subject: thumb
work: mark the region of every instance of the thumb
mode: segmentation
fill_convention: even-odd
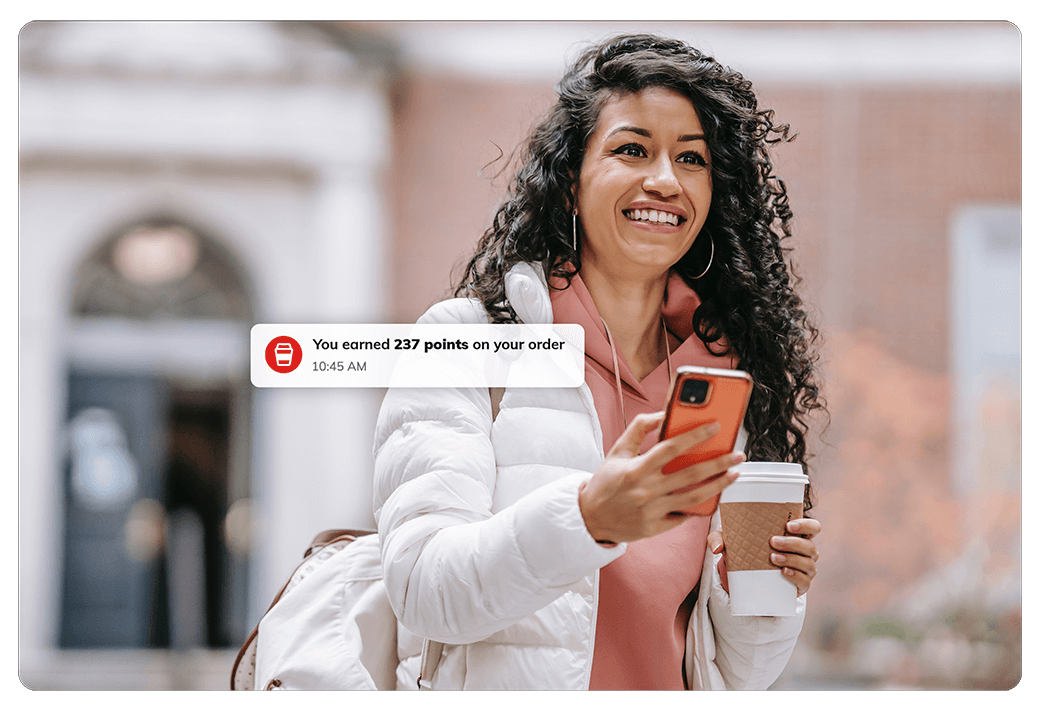
[[[637,415],[611,448],[609,455],[621,455],[631,457],[638,456],[640,448],[649,433],[660,426],[665,413],[661,412]]]

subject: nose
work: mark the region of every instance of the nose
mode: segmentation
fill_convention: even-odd
[[[681,188],[673,167],[670,156],[663,154],[652,164],[643,181],[644,190],[655,193],[664,197],[670,197],[678,194]]]

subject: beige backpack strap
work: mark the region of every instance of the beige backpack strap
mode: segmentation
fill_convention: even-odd
[[[432,690],[432,677],[440,663],[444,647],[444,643],[426,639],[423,644],[420,667],[420,673],[417,681],[419,690]]]
[[[497,419],[500,409],[500,404],[504,395],[505,388],[501,387],[494,387],[489,389],[493,421]]]
[[[304,560],[317,550],[331,543],[344,539],[352,541],[364,536],[376,534],[376,531],[368,529],[330,529],[318,533],[311,542],[309,546],[305,551],[303,556]]]

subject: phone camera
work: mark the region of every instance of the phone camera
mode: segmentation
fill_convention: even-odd
[[[706,401],[709,389],[709,381],[697,379],[689,379],[683,382],[682,388],[680,394],[680,401],[686,404],[701,405]]]

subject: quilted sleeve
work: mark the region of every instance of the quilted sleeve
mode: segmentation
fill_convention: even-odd
[[[714,661],[727,689],[744,690],[764,690],[774,683],[786,666],[792,654],[803,624],[806,608],[806,594],[797,598],[796,615],[788,617],[750,616],[736,616],[732,614],[729,595],[722,586],[717,566],[723,554],[716,555],[707,550],[705,563],[711,567],[711,582],[707,603],[710,619],[714,629]],[[719,516],[717,511],[713,520],[713,528],[717,528]]]
[[[492,419],[488,390],[478,389],[389,389],[384,400],[376,427],[374,501],[387,594],[401,623],[416,634],[446,643],[461,644],[481,640],[546,606],[581,579],[621,555],[625,546],[608,549],[597,545],[588,533],[578,507],[578,489],[592,472],[573,472],[551,481],[492,515],[497,463],[490,438]],[[479,322],[483,315],[463,300],[451,300],[434,306],[419,323]]]
[[[780,676],[792,655],[805,615],[805,596],[798,597],[797,615],[790,617],[739,617],[731,615],[728,610],[728,596],[719,584],[718,590],[713,589],[709,604],[715,631],[716,656],[715,661],[728,689],[748,690],[767,689]]]
[[[788,617],[738,616],[732,614],[729,595],[722,586],[718,566],[723,554],[715,554],[706,546],[698,600],[689,624],[687,646],[695,652],[687,657],[687,672],[694,688],[712,690],[763,690],[772,685],[784,670],[793,652],[804,621],[806,606],[806,596],[797,597],[796,615]],[[744,450],[748,437],[748,431],[742,425],[738,437],[737,449]],[[710,531],[721,530],[721,514],[717,509],[710,523]]]

